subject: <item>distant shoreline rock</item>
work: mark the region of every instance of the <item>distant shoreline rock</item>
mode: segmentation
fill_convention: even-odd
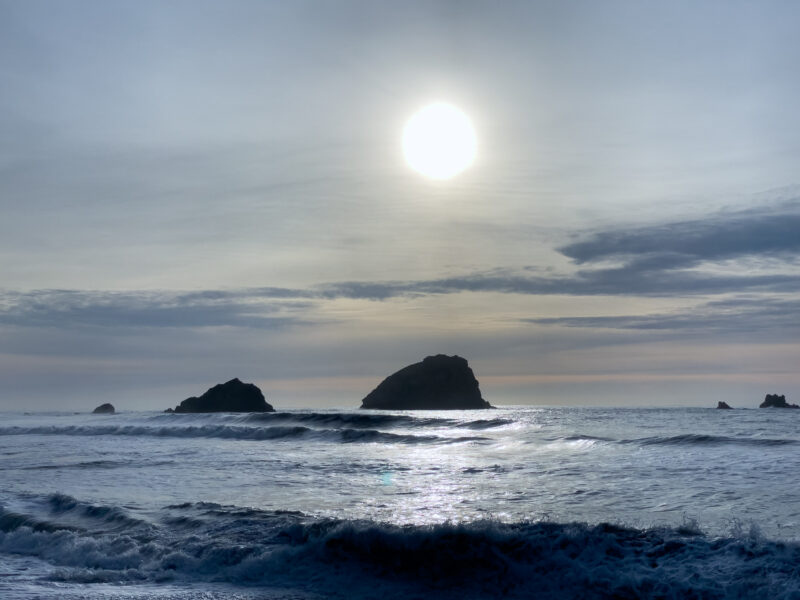
[[[732,410],[732,407],[727,404],[727,403],[723,401],[719,401],[716,408],[718,409],[731,410]]]
[[[97,407],[93,410],[92,414],[115,414],[115,409],[113,405],[109,403],[104,403]]]
[[[478,383],[466,359],[458,356],[439,355],[428,356],[423,361],[407,366],[384,379],[379,385],[362,400],[361,408],[366,409],[410,410],[463,410],[493,408],[490,404],[482,398]]]
[[[786,400],[785,395],[767,394],[765,397],[765,399],[759,407],[760,408],[791,408],[796,409],[800,408],[797,404],[789,404]]]
[[[164,412],[183,413],[236,412],[274,412],[274,408],[267,403],[261,390],[254,384],[241,382],[237,377],[225,383],[216,385],[199,397],[190,397],[183,401],[174,409],[168,409]]]

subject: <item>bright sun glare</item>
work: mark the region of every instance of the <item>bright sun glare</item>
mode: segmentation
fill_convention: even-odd
[[[422,108],[409,119],[405,126],[403,136],[403,147],[406,160],[413,169],[426,176],[435,179],[448,179],[467,169],[474,161],[477,151],[477,143],[474,129],[467,115],[455,106],[444,103],[435,103]]]

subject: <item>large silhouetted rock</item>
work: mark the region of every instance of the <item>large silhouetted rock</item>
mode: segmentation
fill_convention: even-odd
[[[786,400],[784,395],[771,394],[767,394],[764,401],[758,408],[792,408],[796,409],[800,408],[800,406],[793,404],[788,404]]]
[[[93,414],[115,414],[115,409],[113,405],[109,403],[105,403],[93,409]]]
[[[428,356],[421,362],[410,365],[387,377],[369,394],[363,399],[361,408],[376,409],[414,410],[423,409],[478,409],[491,408],[490,404],[482,399],[478,383],[466,359],[456,356],[440,355]]]
[[[252,383],[242,383],[237,377],[225,383],[216,385],[199,397],[190,397],[182,402],[171,412],[182,413],[231,412],[273,412],[274,408],[266,402],[261,390]]]
[[[729,410],[733,408],[727,404],[727,403],[723,401],[719,401],[717,407],[715,408],[720,409],[724,409]]]

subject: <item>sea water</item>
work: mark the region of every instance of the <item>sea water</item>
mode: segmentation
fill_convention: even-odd
[[[0,596],[4,598],[536,598],[800,598],[800,410],[628,409],[503,407],[495,410],[386,412],[355,410],[298,410],[265,414],[176,414],[129,412],[113,415],[4,413],[0,425]]]

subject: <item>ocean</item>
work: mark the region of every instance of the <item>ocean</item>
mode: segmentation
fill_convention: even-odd
[[[0,414],[0,598],[158,598],[162,599],[471,598],[800,598],[800,410],[637,409],[502,407],[494,410],[390,412],[355,410],[294,410],[263,414],[173,414],[128,411],[112,415],[60,413]]]

